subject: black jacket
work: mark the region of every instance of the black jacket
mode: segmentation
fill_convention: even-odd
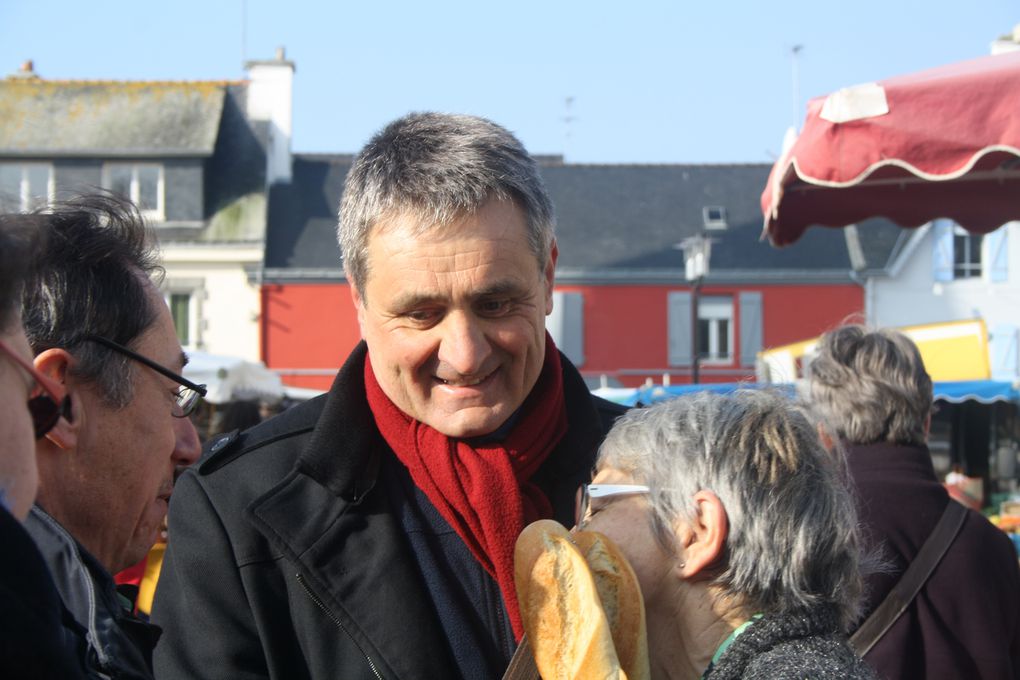
[[[864,659],[884,677],[902,679],[957,679],[1012,680],[1020,677],[1020,573],[1014,548],[1008,537],[977,512],[970,511],[953,544],[909,607]],[[878,548],[892,569],[868,576],[865,614],[870,614],[881,602],[920,549],[951,500],[934,473],[930,454],[926,446],[900,446],[884,444],[848,446],[848,462],[859,499],[859,516],[870,548]]]
[[[77,640],[76,646],[83,657],[87,677],[120,680],[152,680],[152,650],[159,638],[159,628],[134,616],[129,602],[118,594],[112,577],[98,561],[57,522],[37,505],[31,509],[24,526],[34,540],[48,567],[67,614],[64,618],[64,634]]]
[[[413,679],[457,678],[458,673],[405,536],[379,480],[383,457],[393,455],[378,432],[364,396],[363,370],[366,353],[363,343],[353,352],[328,393],[243,433],[214,441],[199,466],[180,477],[171,505],[168,547],[152,616],[167,631],[156,653],[157,678],[278,678]],[[563,358],[569,432],[534,477],[552,501],[556,518],[567,525],[573,522],[575,490],[590,477],[595,451],[609,425],[622,408],[591,396],[575,369]]]
[[[0,506],[0,543],[3,547],[0,557],[0,677],[10,680],[71,680],[85,677],[82,666],[85,649],[76,647],[80,636],[70,633],[75,623],[63,606],[46,564],[32,539],[17,520],[4,508]]]

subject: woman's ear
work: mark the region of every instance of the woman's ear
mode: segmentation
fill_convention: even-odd
[[[728,519],[725,509],[717,496],[712,491],[702,490],[693,495],[696,511],[694,519],[688,525],[682,538],[683,556],[677,567],[680,577],[687,579],[696,578],[719,561],[723,554],[728,534]]]
[[[43,437],[64,451],[76,449],[79,430],[83,417],[83,404],[77,389],[77,382],[70,378],[69,370],[74,361],[74,357],[64,349],[58,348],[53,348],[44,351],[34,358],[34,364],[37,370],[61,384],[70,399],[71,409],[70,421],[62,414],[54,427]]]

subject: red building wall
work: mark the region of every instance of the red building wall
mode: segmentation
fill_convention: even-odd
[[[338,369],[360,339],[360,334],[354,305],[347,285],[334,283],[288,284],[263,285],[261,319],[263,360],[269,368],[280,371],[285,384],[300,387],[328,389]]]
[[[586,376],[608,375],[628,386],[637,386],[649,379],[661,384],[665,372],[674,384],[690,382],[690,367],[668,366],[668,293],[690,289],[680,286],[584,286],[562,285],[557,290],[582,293],[584,324],[584,363],[580,368]],[[282,372],[285,384],[327,389],[340,365],[360,338],[354,306],[346,284],[329,283],[321,284],[292,283],[267,285],[263,289],[263,358],[268,367]],[[756,291],[762,294],[764,347],[773,347],[813,337],[843,321],[847,316],[863,313],[863,290],[858,285],[817,285],[703,286],[702,295],[731,296],[736,300],[739,292]],[[734,362],[726,365],[701,365],[701,380],[708,382],[754,379],[754,367],[739,365],[740,312],[735,304],[734,323]]]

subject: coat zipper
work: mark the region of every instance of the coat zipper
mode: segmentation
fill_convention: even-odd
[[[302,574],[297,572],[296,578],[301,587],[316,606],[325,614],[327,618],[351,640],[364,657],[372,672],[379,680],[383,679],[376,666],[371,658],[354,638],[338,617],[331,612],[322,601],[311,589],[307,584]]]

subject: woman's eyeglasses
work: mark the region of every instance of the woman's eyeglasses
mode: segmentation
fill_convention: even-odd
[[[95,342],[144,365],[175,382],[179,385],[175,393],[175,403],[172,412],[173,417],[184,418],[191,414],[197,406],[201,397],[204,397],[207,393],[206,385],[196,384],[156,362],[121,345],[104,337],[92,334],[81,335],[81,340]]]
[[[30,374],[36,383],[36,389],[26,403],[32,418],[36,440],[40,439],[48,433],[57,423],[62,415],[69,423],[71,419],[71,400],[60,383],[46,376],[37,370],[31,362],[26,360],[5,343],[0,340],[0,350]]]
[[[580,486],[578,499],[575,511],[575,525],[580,525],[589,518],[591,510],[591,498],[602,498],[619,495],[646,494],[650,493],[650,487],[643,485],[621,484],[589,484]]]

